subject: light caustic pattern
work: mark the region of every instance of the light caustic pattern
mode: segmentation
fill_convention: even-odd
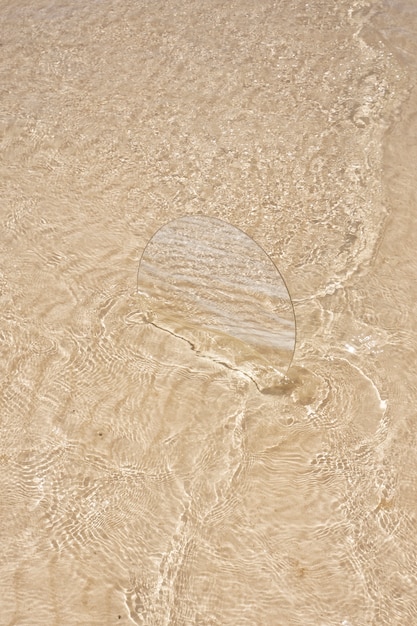
[[[190,216],[171,221],[158,230],[147,245],[141,259],[138,275],[138,289],[148,321],[188,341],[193,349],[201,356],[224,362],[226,366],[238,370],[252,378],[260,389],[270,389],[281,382],[290,364],[295,349],[295,320],[292,302],[283,279],[269,257],[253,240],[240,230],[221,220],[199,216]]]
[[[417,14],[414,0],[293,0],[204,0],[0,0],[0,626],[413,626],[417,625],[416,418],[416,161]],[[294,341],[294,320],[289,292],[297,315],[297,346],[289,369]]]

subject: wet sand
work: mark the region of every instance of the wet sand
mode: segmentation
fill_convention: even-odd
[[[0,21],[0,216],[0,372],[0,624],[7,626],[128,624],[154,626],[413,626],[417,621],[416,364],[417,234],[415,214],[417,11],[412,2],[253,2],[138,1],[51,2],[1,2]],[[267,254],[285,279],[297,322],[297,344],[286,379],[266,394],[251,376],[254,359],[240,357],[234,339],[251,344],[246,328],[226,344],[227,359],[204,358],[182,338],[151,322],[138,283],[139,262],[155,232],[174,219],[197,215],[224,221],[244,232]],[[158,305],[170,321],[169,331],[178,330],[177,309],[166,282]],[[188,295],[181,313],[181,329],[202,312]],[[239,303],[243,296],[230,260],[230,301]],[[259,334],[268,322],[250,311],[251,327]],[[204,341],[211,341],[221,318],[212,315]],[[274,366],[273,350],[264,357]]]

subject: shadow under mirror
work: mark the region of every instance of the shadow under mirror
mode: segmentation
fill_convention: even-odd
[[[293,305],[283,278],[270,258],[254,240],[239,229],[220,219],[202,216],[188,216],[171,221],[159,229],[148,242],[141,259],[138,272],[138,289],[145,318],[149,323],[186,341],[199,356],[213,360],[250,378],[260,390],[265,392],[279,388],[291,363],[295,348],[296,328]]]

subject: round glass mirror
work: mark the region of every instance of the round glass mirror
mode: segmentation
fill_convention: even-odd
[[[244,232],[222,220],[201,216],[191,216],[177,219],[166,224],[155,233],[144,250],[138,270],[138,291],[142,297],[142,306],[148,321],[188,342],[193,350],[202,357],[211,359],[247,376],[263,391],[278,385],[287,372],[294,352],[296,331],[294,309],[284,280],[268,255]]]

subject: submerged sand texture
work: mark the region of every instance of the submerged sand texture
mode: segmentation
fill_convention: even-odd
[[[160,0],[71,0],[0,0],[0,625],[13,626],[413,626],[417,623],[416,416],[416,214],[415,210],[417,13],[412,1],[312,0],[308,2]],[[171,290],[183,253],[157,255],[170,224],[193,224],[192,215],[211,222],[204,232],[220,287],[210,291],[206,272],[188,292]],[[241,254],[214,248],[218,223],[238,229]],[[279,369],[279,383],[262,384],[257,358],[263,367]],[[184,245],[189,258],[204,237],[186,231]],[[294,306],[298,343],[285,379],[280,375],[294,339]],[[154,262],[165,270],[161,282],[150,280]],[[259,284],[273,288],[262,301]],[[241,270],[247,260],[249,284]],[[281,362],[275,348],[285,346]]]

